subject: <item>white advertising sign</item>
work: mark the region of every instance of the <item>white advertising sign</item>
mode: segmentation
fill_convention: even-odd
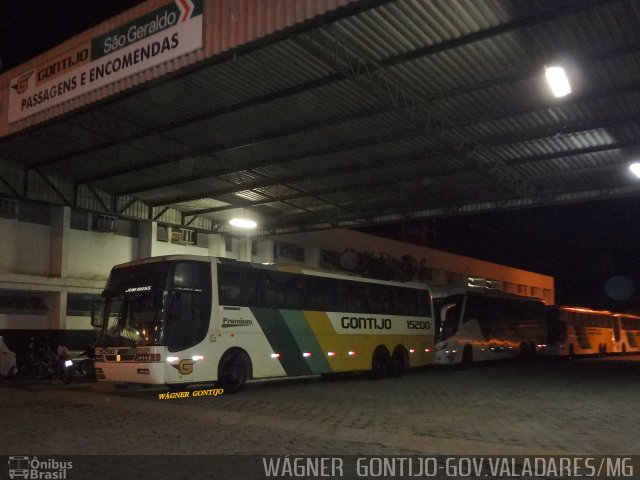
[[[177,0],[171,3],[73,49],[22,74],[11,79],[9,93],[8,122],[12,123],[71,99],[177,57],[201,48],[203,44],[202,33],[203,27],[202,0]]]

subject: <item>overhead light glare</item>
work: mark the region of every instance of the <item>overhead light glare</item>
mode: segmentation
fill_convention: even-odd
[[[243,218],[232,218],[229,222],[230,225],[234,226],[239,228],[250,229],[256,228],[257,224],[255,221],[249,219]]]
[[[630,170],[635,176],[640,178],[640,162],[635,162],[631,164],[630,163],[629,168]]]
[[[557,66],[553,66],[551,67],[545,67],[545,76],[554,96],[557,97],[564,97],[572,92],[571,86],[569,80],[563,67]]]

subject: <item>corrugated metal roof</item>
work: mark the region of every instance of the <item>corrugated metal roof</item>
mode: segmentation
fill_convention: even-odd
[[[207,14],[232,28],[205,45],[210,52],[230,49],[230,54],[200,61],[187,72],[163,77],[162,81],[133,86],[127,93],[81,109],[0,141],[0,156],[5,162],[5,194],[60,203],[60,194],[73,197],[73,186],[88,185],[127,204],[130,196],[153,206],[173,206],[188,217],[205,215],[221,231],[232,212],[249,211],[260,216],[264,233],[340,225],[361,225],[402,218],[545,204],[638,192],[625,170],[640,144],[640,6],[631,0],[534,0],[390,0],[346,2],[278,2],[278,13],[256,20],[256,31],[232,31],[233,14],[250,15],[258,6],[250,1],[226,2]],[[543,80],[544,65],[565,61],[575,89],[566,99],[552,99]],[[251,43],[257,31],[286,32]],[[31,171],[26,193],[17,164]],[[84,191],[75,202],[97,203]]]

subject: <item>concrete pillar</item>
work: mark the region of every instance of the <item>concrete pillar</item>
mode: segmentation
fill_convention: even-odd
[[[250,237],[240,238],[240,249],[238,259],[244,261],[251,262],[251,241]]]
[[[49,329],[60,330],[66,330],[66,323],[67,291],[63,291],[61,292],[48,292],[45,296],[45,303],[48,309]]]
[[[312,247],[305,247],[305,266],[316,268],[320,268],[320,248]]]
[[[155,252],[155,244],[157,236],[157,222],[147,221],[139,221],[138,248],[138,258],[145,258],[154,256]]]
[[[274,242],[271,240],[263,240],[258,242],[256,251],[257,249],[256,261],[263,263],[274,263]]]
[[[49,275],[52,277],[58,277],[63,278],[67,276],[68,256],[69,244],[70,220],[71,210],[68,206],[61,207],[51,207],[51,225],[50,244],[49,267]]]
[[[51,214],[50,246],[49,255],[49,276],[64,279],[67,277],[68,265],[71,208],[67,206],[60,207],[51,207]],[[66,330],[66,314],[67,294],[66,290],[61,292],[48,292],[45,297],[45,302],[48,308],[48,314],[49,324],[48,328]]]
[[[208,234],[208,247],[209,255],[215,257],[225,257],[225,240],[223,236],[219,234]]]

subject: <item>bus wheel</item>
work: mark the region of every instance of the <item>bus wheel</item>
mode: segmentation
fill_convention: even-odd
[[[463,370],[467,369],[472,365],[473,361],[473,353],[472,348],[470,345],[466,345],[464,348],[462,356],[461,361],[458,365],[459,368]]]
[[[522,362],[527,362],[531,359],[530,348],[529,344],[526,342],[521,342],[520,346],[519,347],[519,352],[518,359]]]
[[[241,390],[250,374],[250,361],[246,353],[239,351],[227,353],[221,361],[219,366],[218,381],[218,385],[224,389],[225,393],[236,393]]]
[[[391,376],[398,378],[402,376],[408,366],[408,355],[406,350],[403,346],[399,346],[394,349],[393,357],[391,358],[390,371]]]
[[[372,361],[372,367],[371,374],[374,380],[378,380],[384,378],[387,374],[390,367],[391,359],[389,352],[386,347],[382,346],[378,346],[373,352]]]
[[[575,358],[575,348],[573,344],[570,344],[569,347],[568,357],[572,359]]]

